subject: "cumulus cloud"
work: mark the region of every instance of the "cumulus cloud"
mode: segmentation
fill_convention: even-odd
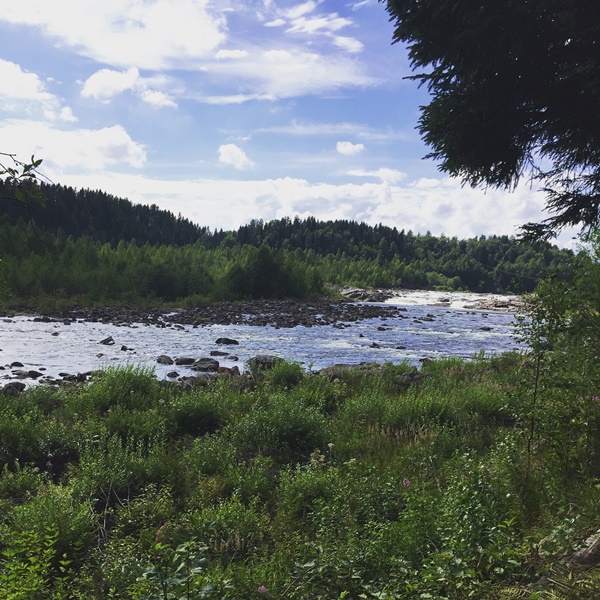
[[[254,166],[253,162],[240,147],[234,144],[224,144],[219,147],[219,161],[224,164],[230,165],[239,170],[245,170],[250,169]]]
[[[89,77],[84,83],[81,92],[82,97],[92,98],[106,104],[118,95],[126,91],[131,91],[143,101],[155,107],[176,107],[177,105],[169,95],[157,90],[149,89],[145,80],[141,78],[137,68],[132,67],[126,71],[117,71],[109,69],[101,69]]]
[[[336,145],[336,149],[338,153],[347,156],[353,156],[358,154],[362,152],[365,148],[364,144],[354,144],[348,141],[338,141]]]
[[[157,70],[168,68],[195,68],[198,60],[212,55],[217,47],[226,40],[226,15],[214,9],[210,0],[145,0],[124,3],[120,0],[54,0],[50,3],[37,0],[20,0],[3,6],[2,20],[12,23],[39,27],[62,44],[91,59],[115,67],[134,67]]]
[[[398,170],[386,168],[381,168],[376,170],[369,170],[359,169],[349,170],[347,173],[352,176],[359,177],[370,177],[379,179],[384,182],[397,183],[407,178],[407,174]]]
[[[139,95],[142,100],[147,103],[153,106],[158,107],[165,107],[176,108],[177,104],[166,94],[160,91],[147,89],[141,91]]]
[[[140,168],[146,163],[146,152],[144,146],[132,140],[124,128],[118,125],[99,129],[77,129],[65,131],[57,129],[46,123],[34,121],[11,121],[0,124],[0,138],[11,150],[22,156],[29,156],[33,154],[44,161],[44,173],[56,181],[66,173],[78,170],[102,170],[112,165]]]
[[[46,91],[45,86],[37,74],[25,71],[17,64],[6,60],[0,59],[0,97],[4,99],[33,100],[40,103],[52,101],[55,97]]]
[[[115,96],[127,90],[133,89],[137,83],[139,78],[139,72],[137,68],[132,67],[125,71],[117,71],[109,69],[101,69],[89,77],[85,82],[81,91],[81,96],[93,98],[102,102],[107,103]]]
[[[310,94],[327,94],[344,88],[376,85],[378,80],[369,75],[365,66],[349,58],[363,49],[363,44],[353,37],[340,35],[340,31],[353,25],[352,21],[335,13],[318,13],[319,2],[307,1],[283,10],[273,2],[264,4],[265,18],[262,24],[270,27],[269,33],[252,42],[252,37],[245,38],[248,48],[228,48],[230,12],[226,4],[209,0],[142,0],[124,5],[120,0],[80,0],[76,3],[60,0],[45,3],[38,0],[21,0],[2,9],[1,21],[38,28],[61,46],[104,66],[86,80],[82,92],[83,96],[107,103],[126,90],[139,91],[142,72],[194,71],[203,75],[187,82],[191,89],[172,90],[164,88],[140,87],[165,94],[159,103],[156,94],[143,94],[156,106],[175,106],[177,97],[191,98],[244,97],[259,99],[282,99]],[[249,7],[241,7],[245,18],[252,14],[257,25],[261,21]],[[277,26],[285,26],[285,36]]]
[[[61,100],[56,96],[48,91],[46,85],[37,74],[23,70],[20,65],[0,58],[0,97],[3,109],[10,112],[27,112],[33,115],[37,110],[46,118],[50,120],[58,120],[73,122],[77,120],[69,107],[62,106]]]

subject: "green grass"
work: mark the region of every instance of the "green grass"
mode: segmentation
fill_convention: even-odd
[[[33,388],[17,398],[0,396],[0,598],[195,598],[242,599],[262,597],[297,600],[439,598],[576,598],[598,583],[597,572],[569,573],[561,562],[591,532],[599,529],[600,487],[597,454],[600,448],[600,403],[547,381],[533,407],[530,366],[518,354],[491,359],[428,362],[418,374],[408,365],[385,365],[378,371],[329,379],[305,372],[296,364],[281,363],[247,387],[222,379],[209,386],[186,391],[162,387],[151,371],[131,367],[109,371],[76,389]]]

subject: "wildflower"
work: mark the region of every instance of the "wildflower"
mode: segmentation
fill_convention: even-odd
[[[411,484],[410,480],[406,478],[403,481],[403,485],[405,488],[409,488]]]
[[[260,594],[264,594],[268,593],[268,591],[266,587],[262,585],[260,585],[257,590]]]
[[[597,396],[592,396],[592,399],[591,397],[592,402],[597,402],[595,403],[599,402],[599,397]]]

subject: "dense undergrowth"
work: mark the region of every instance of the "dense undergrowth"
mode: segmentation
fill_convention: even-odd
[[[575,387],[540,385],[534,357],[514,354],[468,362],[450,359],[426,363],[418,375],[407,365],[386,365],[371,374],[346,373],[333,380],[304,372],[297,364],[280,363],[272,370],[185,391],[160,384],[150,371],[138,368],[111,369],[85,386],[73,389],[34,388],[17,397],[0,396],[0,597],[8,599],[53,598],[170,598],[245,599],[262,597],[288,599],[510,598],[594,597],[554,595],[577,582],[594,589],[594,573],[575,579],[556,574],[561,559],[573,552],[587,534],[600,528],[600,407],[590,379]],[[539,582],[561,576],[560,586]]]

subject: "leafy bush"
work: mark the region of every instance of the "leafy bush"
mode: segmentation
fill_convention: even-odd
[[[326,422],[321,413],[312,407],[292,401],[284,395],[273,394],[260,403],[237,423],[230,427],[230,434],[233,442],[242,457],[249,457],[258,455],[270,456],[277,462],[291,462],[306,461],[315,448],[324,448],[326,441]]]

